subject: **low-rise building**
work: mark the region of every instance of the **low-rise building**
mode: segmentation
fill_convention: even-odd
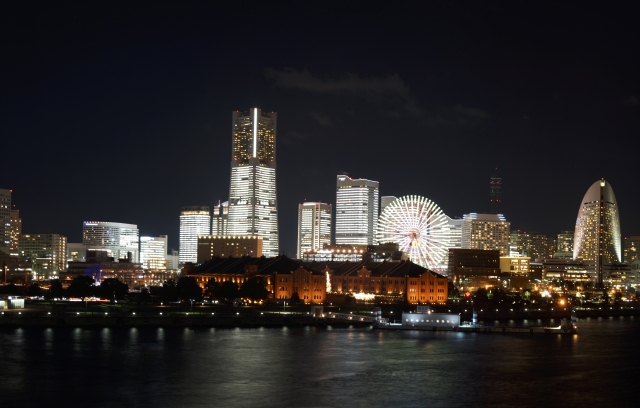
[[[501,285],[500,277],[501,273],[500,262],[500,250],[463,249],[455,248],[449,249],[448,268],[448,273],[455,285],[462,289],[474,291],[481,287],[493,286],[497,286]]]
[[[359,299],[372,299],[376,297],[390,301],[406,301],[410,303],[445,303],[448,297],[448,283],[446,278],[409,261],[375,262],[366,261],[324,262],[302,262],[281,256],[273,258],[215,258],[198,266],[190,265],[183,269],[183,276],[192,276],[203,289],[211,279],[218,283],[229,281],[236,283],[239,287],[247,280],[255,276],[262,277],[271,299],[290,299],[294,292],[306,303],[320,304],[325,302],[328,294],[344,295],[349,294]]]
[[[22,258],[18,256],[12,256],[4,252],[0,251],[0,282],[6,283],[27,284],[31,283],[32,279],[32,265],[31,261]]]
[[[255,235],[251,236],[215,236],[207,235],[205,236],[198,236],[197,245],[197,263],[201,264],[216,257],[230,257],[239,258],[247,256],[250,257],[261,257],[263,254],[263,238]]]

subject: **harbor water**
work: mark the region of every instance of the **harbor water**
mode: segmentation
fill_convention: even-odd
[[[567,336],[552,334],[497,334],[446,332],[375,330],[369,328],[320,328],[314,327],[233,329],[135,328],[8,328],[0,331],[0,398],[5,406],[66,406],[117,407],[123,406],[242,407],[439,406],[443,407],[460,406],[633,406],[637,397],[637,363],[640,357],[640,317],[578,319],[579,334]]]

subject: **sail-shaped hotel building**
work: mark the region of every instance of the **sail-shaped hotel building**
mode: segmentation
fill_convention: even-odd
[[[601,288],[603,280],[603,265],[622,262],[621,243],[620,220],[617,202],[612,188],[609,182],[602,179],[592,184],[585,195],[580,206],[574,234],[574,259],[581,259],[589,261],[595,261],[597,277],[597,285]]]

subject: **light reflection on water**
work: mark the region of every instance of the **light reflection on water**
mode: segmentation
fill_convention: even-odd
[[[26,405],[77,405],[79,401],[90,401],[91,406],[393,406],[523,406],[628,405],[635,397],[635,363],[640,355],[636,343],[640,330],[636,318],[593,318],[578,321],[580,334],[571,336],[548,335],[399,331],[341,328],[174,329],[15,329],[0,331],[0,394],[3,402]]]

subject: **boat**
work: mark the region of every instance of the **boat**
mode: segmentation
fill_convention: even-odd
[[[381,317],[381,311],[374,310],[375,322],[373,328],[391,330],[407,330],[440,331],[476,332],[491,333],[541,333],[564,334],[577,334],[578,330],[575,311],[571,311],[571,320],[562,318],[560,326],[548,327],[519,327],[497,326],[488,326],[477,324],[477,313],[474,309],[473,314],[472,322],[468,322],[460,323],[460,315],[453,313],[442,313],[432,311],[429,306],[418,306],[415,312],[402,313],[402,318],[401,323],[392,323]]]

